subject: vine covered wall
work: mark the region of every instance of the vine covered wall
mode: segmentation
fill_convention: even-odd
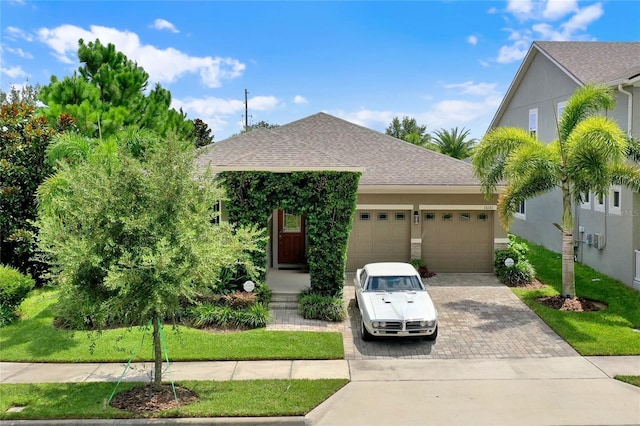
[[[282,209],[295,214],[303,215],[307,218],[309,247],[307,260],[310,274],[311,293],[333,297],[342,297],[348,240],[354,218],[360,173],[330,171],[278,173],[254,171],[229,171],[221,173],[221,182],[227,193],[228,200],[227,209],[229,222],[238,225],[248,225],[255,224],[261,227],[266,227],[269,216],[274,209]],[[253,259],[259,267],[266,265],[266,249]]]

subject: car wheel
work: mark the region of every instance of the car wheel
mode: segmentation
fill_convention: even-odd
[[[369,333],[364,324],[364,321],[362,321],[361,324],[361,333],[363,341],[368,341],[372,340],[373,337],[371,333]]]
[[[438,335],[438,326],[436,326],[436,328],[433,334],[429,335],[427,335],[423,338],[428,341],[435,341]]]

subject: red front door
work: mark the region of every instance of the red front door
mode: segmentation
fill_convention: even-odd
[[[304,217],[288,213],[278,209],[278,264],[291,264],[300,265],[305,264],[305,244],[304,221]]]

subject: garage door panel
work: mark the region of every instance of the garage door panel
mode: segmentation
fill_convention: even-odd
[[[356,212],[353,228],[350,236],[347,257],[347,270],[353,271],[367,263],[387,261],[410,261],[410,211],[404,212],[404,220],[399,220],[396,214],[400,211],[387,211],[379,210],[366,212]],[[368,220],[363,220],[361,213],[368,213]],[[381,221],[381,216],[387,218]]]
[[[422,220],[422,256],[430,270],[437,272],[491,272],[493,268],[493,212],[446,212],[440,211],[435,213],[432,220]]]

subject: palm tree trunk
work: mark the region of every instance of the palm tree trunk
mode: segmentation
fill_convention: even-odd
[[[562,294],[566,297],[574,298],[576,294],[575,287],[574,260],[573,220],[570,192],[568,183],[565,181],[562,185],[563,209],[562,236]]]
[[[154,364],[154,376],[153,389],[158,392],[161,388],[162,380],[162,354],[160,332],[160,320],[158,315],[153,315],[153,342]]]

